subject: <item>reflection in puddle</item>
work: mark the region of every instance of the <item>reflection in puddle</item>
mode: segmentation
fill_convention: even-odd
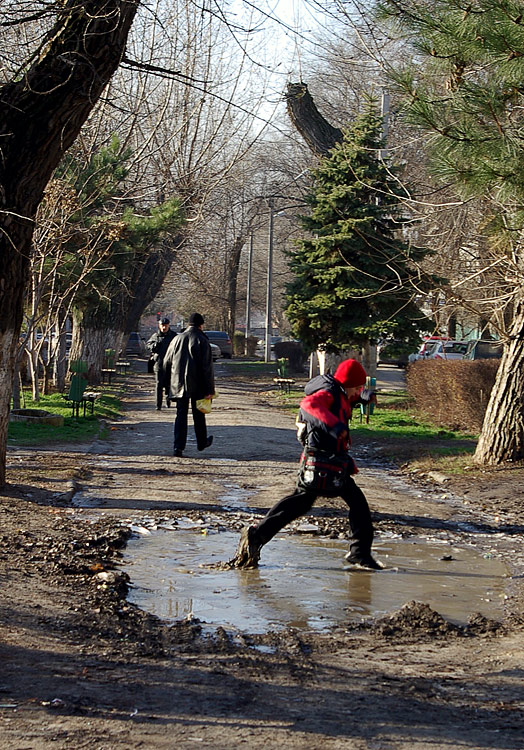
[[[192,615],[205,622],[256,633],[287,627],[322,629],[396,610],[408,601],[415,600],[426,603],[445,617],[457,623],[464,623],[476,612],[497,619],[501,619],[506,569],[499,559],[481,556],[467,547],[460,548],[431,541],[389,539],[376,542],[374,550],[387,567],[385,571],[344,570],[344,556],[348,547],[345,541],[279,534],[263,551],[259,570],[246,571],[209,569],[200,566],[229,559],[234,555],[239,533],[225,532],[204,535],[192,530],[179,530],[173,532],[157,531],[146,538],[130,542],[123,560],[133,584],[129,597],[130,601],[170,622]]]

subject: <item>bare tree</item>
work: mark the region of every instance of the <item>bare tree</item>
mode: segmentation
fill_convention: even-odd
[[[73,142],[121,60],[129,31],[137,10],[138,0],[93,0],[80,4],[72,0],[67,0],[61,6],[51,6],[56,15],[41,47],[35,47],[19,72],[13,72],[0,88],[1,113],[0,136],[2,158],[0,162],[0,206],[2,230],[0,240],[0,486],[4,485],[7,428],[16,352],[23,312],[23,303],[36,213],[47,183],[66,150]],[[25,4],[13,3],[10,9],[11,17],[3,20],[22,23]]]
[[[218,206],[222,204],[225,184],[236,184],[235,193],[239,192],[238,168],[265,128],[253,124],[264,121],[257,115],[263,102],[264,78],[254,65],[248,52],[249,35],[244,35],[240,43],[222,17],[205,12],[185,0],[170,5],[158,4],[152,18],[141,17],[137,20],[123,67],[112,82],[105,107],[101,105],[85,137],[93,143],[113,131],[118,132],[124,147],[131,147],[134,155],[128,180],[130,191],[139,196],[144,207],[174,194],[180,197],[188,220],[184,231],[170,242],[164,241],[154,252],[140,274],[128,286],[128,308],[125,331],[134,330],[142,312],[158,291],[172,263],[174,276],[180,276],[184,259],[190,257],[201,269],[213,262],[215,249],[227,235],[217,225]],[[220,262],[219,269],[229,269],[225,275],[215,273],[225,284],[218,296],[233,299],[240,253],[245,237],[246,213],[227,209],[228,234],[236,226],[239,233],[233,243],[226,239],[230,252],[225,265]]]
[[[131,34],[124,64],[84,127],[75,148],[78,158],[86,160],[118,133],[122,150],[132,148],[133,155],[125,190],[119,197],[120,206],[131,203],[147,211],[173,194],[181,195],[186,209],[193,217],[188,232],[162,241],[150,249],[146,262],[133,264],[132,274],[127,273],[117,294],[111,294],[111,311],[107,320],[99,316],[75,317],[72,356],[89,356],[92,378],[102,363],[95,364],[107,347],[118,348],[123,336],[137,326],[140,315],[157,293],[178,249],[201,219],[204,203],[213,204],[213,194],[220,189],[221,176],[227,174],[259,136],[250,131],[257,109],[253,92],[249,57],[241,46],[232,50],[227,23],[183,0],[170,6],[160,4],[137,18],[135,31]],[[34,252],[34,280],[38,279],[39,293],[33,296],[33,319],[45,315],[50,324],[50,315],[37,307],[47,276],[38,271],[38,263],[51,251],[48,244]],[[228,283],[234,284],[234,269],[239,263],[233,261]],[[33,347],[33,355],[36,360],[38,347]]]

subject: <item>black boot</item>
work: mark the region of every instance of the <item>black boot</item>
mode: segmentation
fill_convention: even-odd
[[[213,437],[211,434],[207,439],[205,444],[201,447],[199,445],[198,450],[201,451],[211,446],[213,442]]]
[[[353,565],[358,568],[373,570],[380,570],[384,569],[384,565],[380,562],[374,559],[370,553],[361,555],[353,553],[350,551],[345,556],[346,561],[351,565]]]
[[[255,540],[256,526],[246,526],[242,529],[238,547],[234,558],[229,561],[228,565],[233,568],[239,568],[250,569],[257,568],[260,557],[260,551],[263,545]]]

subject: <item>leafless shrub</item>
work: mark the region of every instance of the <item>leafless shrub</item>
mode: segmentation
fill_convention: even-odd
[[[487,359],[474,361],[461,360],[444,362],[436,360],[417,361],[407,369],[406,379],[408,391],[414,400],[418,410],[429,417],[436,424],[449,428],[477,432],[481,429],[489,397],[494,383],[500,360]]]

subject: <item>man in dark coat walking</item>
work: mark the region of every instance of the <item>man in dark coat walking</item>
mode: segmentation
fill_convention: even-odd
[[[163,362],[164,357],[171,342],[176,335],[175,331],[171,331],[169,318],[163,316],[158,323],[158,330],[148,339],[146,346],[151,355],[153,362],[153,371],[155,375],[156,387],[156,409],[159,410],[162,408],[163,395],[165,390],[166,396],[166,406],[170,407],[170,400]]]
[[[169,379],[169,397],[176,402],[177,411],[174,427],[174,456],[181,457],[186,446],[189,403],[191,406],[198,451],[201,451],[210,446],[213,440],[212,436],[208,437],[205,416],[196,406],[196,400],[213,397],[215,393],[214,374],[211,347],[209,341],[203,331],[204,317],[198,313],[193,313],[189,318],[189,326],[172,341],[164,357],[164,368]]]

